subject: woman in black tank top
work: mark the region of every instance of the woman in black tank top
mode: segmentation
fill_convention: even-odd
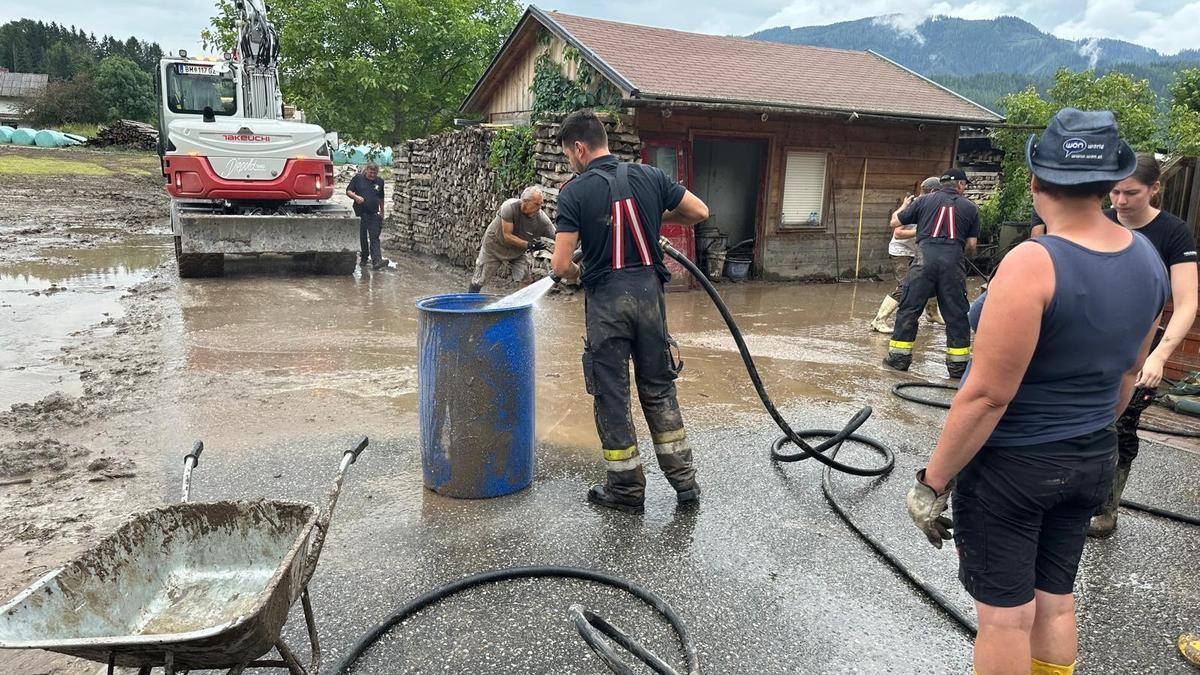
[[[1198,291],[1195,240],[1187,224],[1172,214],[1152,206],[1161,189],[1159,164],[1151,154],[1139,154],[1134,174],[1118,183],[1109,194],[1113,207],[1104,213],[1111,219],[1148,238],[1158,252],[1169,273],[1172,292],[1173,313],[1164,330],[1160,332],[1139,374],[1131,400],[1125,411],[1116,423],[1119,457],[1112,487],[1104,504],[1089,525],[1088,536],[1105,538],[1116,530],[1119,502],[1139,447],[1137,429],[1141,414],[1153,401],[1167,361],[1180,346],[1190,330],[1196,316]]]
[[[1048,236],[1018,246],[1004,258],[989,289],[977,331],[974,358],[952,405],[938,444],[907,497],[908,512],[917,526],[938,549],[952,534],[957,549],[960,581],[975,601],[979,624],[974,650],[976,672],[1071,675],[1078,652],[1073,589],[1088,522],[1110,486],[1116,462],[1116,434],[1111,425],[1128,398],[1146,356],[1156,320],[1168,296],[1168,278],[1148,240],[1114,225],[1100,210],[1103,197],[1136,169],[1136,155],[1120,137],[1113,113],[1064,109],[1054,116],[1041,138],[1031,137],[1026,147],[1034,205],[1048,225]],[[1114,275],[1130,282],[1116,289],[1111,282]],[[952,504],[953,523],[942,515]]]

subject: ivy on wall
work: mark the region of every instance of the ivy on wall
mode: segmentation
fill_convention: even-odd
[[[569,112],[584,108],[591,108],[599,110],[614,110],[620,105],[621,92],[590,65],[574,47],[566,46],[563,50],[563,63],[570,63],[576,66],[577,76],[573,80],[565,75],[561,63],[555,61],[551,53],[550,34],[542,30],[538,38],[538,44],[542,51],[535,61],[533,81],[530,86],[533,97],[532,111],[534,118],[553,112]]]
[[[516,126],[497,130],[491,144],[489,165],[495,174],[497,186],[506,194],[517,194],[524,188],[535,183],[536,173],[534,162],[534,135],[532,126]]]

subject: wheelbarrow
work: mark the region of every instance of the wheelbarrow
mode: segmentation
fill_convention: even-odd
[[[279,500],[189,502],[192,469],[197,465],[204,445],[198,441],[185,459],[181,502],[135,515],[97,545],[34,583],[0,608],[0,649],[43,649],[107,664],[109,675],[119,666],[139,669],[139,675],[161,668],[168,675],[187,670],[224,669],[235,675],[249,668],[285,668],[294,675],[315,675],[320,665],[320,648],[307,585],[314,573],[346,472],[369,442],[364,437],[353,449],[344,451],[334,484],[319,512],[314,504]],[[306,668],[281,639],[281,631],[297,598],[301,600],[312,653]],[[274,648],[280,658],[262,659]]]

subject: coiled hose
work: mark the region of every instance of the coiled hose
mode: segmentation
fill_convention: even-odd
[[[955,391],[959,390],[956,386],[939,383],[915,382],[901,382],[892,387],[891,392],[899,398],[920,404],[949,410],[951,404],[938,399],[922,397],[908,392],[909,389],[937,389]],[[1191,515],[1179,513],[1128,499],[1120,499],[1120,505],[1129,509],[1147,513],[1167,519],[1195,526],[1200,526],[1200,518]],[[1183,430],[1176,430],[1150,425],[1139,424],[1138,429],[1153,432],[1189,437],[1200,437],[1200,434]]]
[[[822,429],[794,431],[776,408],[765,388],[738,326],[714,286],[695,264],[677,250],[664,238],[659,240],[665,252],[688,270],[713,301],[731,333],[757,393],[765,408],[784,434],[776,439],[771,446],[771,459],[780,462],[797,462],[811,457],[825,465],[822,478],[822,492],[827,502],[848,527],[883,558],[912,585],[928,597],[972,636],[977,632],[977,624],[974,618],[960,609],[942,592],[904,564],[898,555],[885,544],[867,533],[837,500],[832,489],[831,478],[833,470],[857,476],[885,476],[893,470],[895,462],[894,452],[880,440],[854,433],[871,414],[871,407],[863,407],[842,430]],[[836,456],[845,440],[861,443],[872,449],[884,459],[878,467],[857,467],[838,462]],[[828,438],[814,447],[808,444],[806,438]],[[783,453],[783,448],[790,443],[800,449],[794,453]]]

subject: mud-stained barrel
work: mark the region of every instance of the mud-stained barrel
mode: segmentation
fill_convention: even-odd
[[[442,495],[463,498],[487,498],[508,494],[526,487],[532,481],[535,431],[535,342],[531,306],[500,309],[484,308],[496,298],[477,294],[452,294],[419,299],[418,376],[419,410],[424,486]]]

